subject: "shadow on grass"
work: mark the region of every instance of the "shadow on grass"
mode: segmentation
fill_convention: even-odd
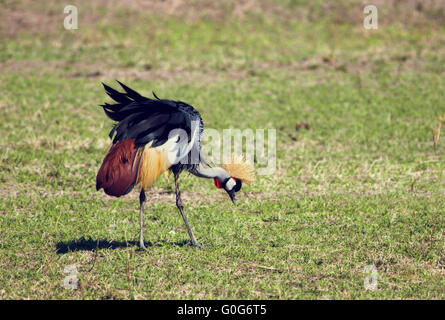
[[[93,251],[97,249],[116,249],[130,247],[139,247],[139,241],[112,241],[104,239],[81,238],[79,239],[57,242],[56,246],[56,254],[63,254],[68,252],[83,251]],[[187,240],[175,242],[169,242],[161,240],[154,243],[145,241],[146,248],[155,246],[160,247],[166,245],[174,245],[182,247],[188,244]]]

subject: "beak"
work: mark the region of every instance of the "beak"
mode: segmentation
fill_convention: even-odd
[[[236,196],[234,191],[230,192],[229,191],[229,195],[231,200],[234,205],[236,205]]]

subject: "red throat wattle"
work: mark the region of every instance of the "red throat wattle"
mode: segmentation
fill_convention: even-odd
[[[215,187],[219,189],[220,187],[221,189],[221,184],[218,178],[214,178],[214,183]]]

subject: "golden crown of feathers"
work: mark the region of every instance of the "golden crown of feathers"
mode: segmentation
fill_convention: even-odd
[[[240,179],[244,184],[251,185],[255,180],[255,169],[254,165],[250,162],[246,160],[245,156],[236,156],[232,154],[230,158],[223,161],[221,167],[229,173],[233,177]]]

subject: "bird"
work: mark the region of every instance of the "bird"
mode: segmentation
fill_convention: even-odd
[[[120,92],[103,83],[105,91],[114,103],[105,103],[100,105],[106,114],[114,123],[109,133],[109,137],[112,141],[111,146],[105,156],[96,176],[96,190],[103,189],[106,195],[117,197],[125,196],[135,188],[139,188],[139,224],[140,228],[139,241],[139,249],[145,250],[144,233],[144,206],[147,199],[146,193],[163,173],[168,174],[173,173],[175,186],[176,205],[185,224],[190,240],[187,244],[191,246],[202,246],[197,241],[189,224],[181,197],[179,179],[181,172],[187,171],[193,175],[201,178],[212,179],[216,188],[225,190],[232,202],[236,204],[236,193],[240,191],[244,183],[249,184],[253,182],[255,173],[254,165],[243,157],[231,155],[231,160],[218,167],[208,162],[203,156],[201,150],[201,143],[204,125],[201,115],[193,106],[181,101],[161,99],[153,92],[154,99],[145,97],[122,83],[117,81],[124,91]]]

